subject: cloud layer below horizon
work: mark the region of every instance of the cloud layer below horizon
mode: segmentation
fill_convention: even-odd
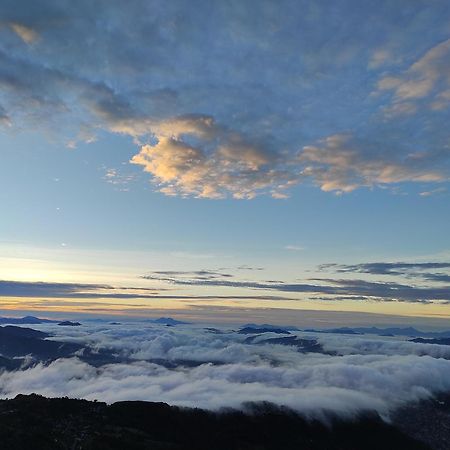
[[[418,344],[394,338],[367,336],[342,336],[296,332],[300,338],[317,339],[326,351],[338,354],[298,353],[296,348],[288,345],[258,344],[258,338],[251,344],[243,342],[248,337],[224,328],[221,333],[191,326],[179,326],[172,328],[135,322],[121,325],[92,324],[72,329],[63,329],[53,325],[39,326],[55,333],[54,339],[81,343],[97,350],[106,349],[132,360],[127,364],[120,363],[94,367],[76,358],[60,359],[48,365],[41,364],[16,372],[0,374],[0,389],[2,397],[34,392],[49,396],[68,396],[106,401],[135,400],[163,401],[171,404],[216,409],[227,407],[241,408],[244,402],[267,401],[288,406],[308,416],[323,417],[328,413],[351,415],[367,410],[374,410],[384,415],[408,402],[429,397],[433,394],[450,389],[450,347],[428,344]],[[280,336],[267,333],[259,339]]]

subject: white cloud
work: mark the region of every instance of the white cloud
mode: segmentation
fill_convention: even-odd
[[[441,188],[437,188],[429,191],[425,191],[421,192],[420,193],[419,195],[423,197],[427,197],[442,193],[446,192],[447,190],[447,189],[443,187]]]
[[[305,248],[301,246],[295,245],[287,245],[284,247],[286,250],[295,251],[303,251]]]
[[[245,401],[268,401],[289,406],[307,415],[321,417],[325,410],[347,415],[368,409],[384,414],[410,401],[428,397],[433,393],[450,389],[450,347],[413,343],[394,338],[298,333],[301,338],[318,338],[326,350],[336,350],[341,356],[297,352],[295,347],[276,345],[244,344],[245,336],[224,330],[225,334],[212,334],[203,329],[188,326],[171,328],[153,326],[141,323],[126,323],[122,325],[92,325],[70,330],[48,324],[42,328],[53,330],[58,335],[53,338],[85,343],[96,349],[107,348],[132,358],[136,362],[111,364],[95,368],[75,358],[58,360],[48,365],[40,365],[17,372],[0,374],[0,387],[3,398],[22,393],[36,392],[49,396],[66,396],[106,401],[133,400],[163,401],[173,404],[216,409],[226,406],[239,407]],[[197,367],[180,367],[169,369],[150,361],[158,359],[169,361],[188,360],[200,363]]]
[[[132,158],[131,162],[143,166],[145,171],[152,174],[161,186],[160,190],[167,195],[189,195],[206,198],[224,198],[229,193],[236,199],[254,198],[257,194],[270,192],[274,197],[283,196],[286,189],[297,182],[295,174],[280,162],[280,167],[277,167],[278,156],[262,147],[248,141],[238,133],[223,129],[214,123],[213,118],[197,117],[181,118],[159,123],[154,129],[157,141],[155,145],[142,145],[140,152]]]

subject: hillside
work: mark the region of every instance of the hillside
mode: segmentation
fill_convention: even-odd
[[[20,395],[13,399],[0,401],[0,440],[2,448],[13,449],[92,449],[212,450],[281,450],[299,449],[310,450],[378,450],[383,448],[396,449],[425,450],[429,448],[382,421],[377,415],[361,416],[353,421],[330,420],[330,427],[316,421],[308,421],[291,411],[266,404],[249,406],[251,413],[232,411],[217,413],[196,409],[178,408],[162,403],[140,402],[120,402],[108,406],[104,403],[63,398],[50,399],[35,395]]]

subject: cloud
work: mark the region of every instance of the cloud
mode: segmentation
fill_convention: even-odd
[[[10,127],[11,125],[11,121],[5,109],[0,105],[0,123],[1,125]]]
[[[378,262],[374,263],[366,263],[351,265],[325,264],[318,267],[322,270],[331,268],[335,268],[337,272],[354,272],[378,274],[394,274],[396,275],[405,273],[405,271],[417,269],[417,270],[440,269],[450,269],[450,263],[444,262],[415,262],[411,263],[401,262]]]
[[[376,69],[383,65],[392,60],[392,53],[387,49],[381,48],[374,51],[370,59],[368,66],[369,69]]]
[[[385,76],[378,81],[378,91],[389,91],[393,93],[392,105],[386,108],[386,114],[396,114],[415,113],[417,105],[422,105],[435,110],[442,110],[447,109],[450,104],[450,78],[448,74],[450,70],[450,38],[434,46],[412,64],[402,73],[398,75],[391,75]]]
[[[363,186],[370,187],[406,182],[435,182],[444,181],[449,179],[448,173],[442,170],[433,160],[427,162],[427,155],[416,153],[405,155],[395,153],[391,157],[385,156],[379,157],[387,150],[383,148],[371,152],[370,146],[365,150],[364,142],[360,142],[352,136],[339,134],[327,137],[316,146],[305,146],[299,156],[300,162],[305,163],[302,174],[312,178],[314,183],[318,185],[324,191],[334,191],[338,193],[350,192]]]
[[[161,186],[161,191],[168,195],[180,195],[208,198],[225,198],[229,192],[235,199],[252,198],[262,192],[270,193],[274,196],[281,195],[289,187],[297,182],[294,172],[287,167],[285,161],[279,160],[276,154],[264,148],[262,144],[256,144],[247,140],[236,132],[226,131],[215,124],[212,118],[198,117],[186,119],[182,118],[158,125],[155,134],[157,141],[156,145],[144,145],[138,154],[131,159],[132,163],[142,165],[145,171],[152,174]]]
[[[303,251],[304,249],[304,247],[296,245],[287,245],[284,247],[286,250],[295,251]]]
[[[156,271],[152,272],[152,275],[159,276],[168,276],[187,277],[193,279],[203,280],[214,279],[231,278],[234,276],[231,274],[222,272],[218,270],[211,270],[201,269],[203,270],[191,271]],[[246,268],[246,270],[252,270],[252,268]]]
[[[10,281],[2,280],[0,283],[0,291],[1,295],[6,296],[11,295],[15,296],[26,295],[39,295],[39,294],[47,296],[51,291],[53,289],[58,292],[57,295],[64,294],[69,295],[74,294],[83,290],[92,290],[109,288],[105,285],[95,284],[56,283],[34,282],[28,282]]]
[[[164,300],[170,299],[191,300],[200,300],[204,299],[213,300],[223,299],[234,300],[244,299],[251,300],[277,300],[286,299],[286,297],[262,295],[201,295],[161,294],[160,291],[165,291],[169,289],[161,287],[156,288],[134,287],[115,287],[107,285],[94,284],[72,283],[32,282],[25,282],[0,280],[0,297],[19,297],[24,298],[43,297],[47,299],[52,298],[95,299],[101,298],[104,299],[133,299]],[[159,272],[162,274],[168,274],[174,276],[177,274],[193,274],[197,283],[218,278],[227,277],[227,274],[214,275],[210,272],[200,271],[195,272]],[[163,275],[159,275],[163,281],[166,279]],[[94,304],[90,302],[82,304],[89,305]],[[108,305],[105,303],[98,303],[101,305]],[[158,279],[155,274],[153,279]]]
[[[237,267],[237,270],[248,271],[263,271],[264,269],[264,267],[256,267],[245,265],[241,265]]]
[[[128,185],[132,182],[135,181],[136,177],[134,174],[126,174],[119,170],[114,168],[109,168],[103,167],[104,173],[103,179],[108,183],[113,185],[120,191],[128,191],[129,189]]]
[[[37,40],[38,39],[38,35],[33,29],[26,26],[22,24],[16,23],[10,23],[10,26],[13,31],[27,44],[31,44]]]
[[[301,338],[318,339],[328,349],[338,350],[339,356],[312,353],[300,354],[294,347],[270,344],[248,344],[243,342],[246,337],[223,328],[223,334],[213,334],[202,328],[183,326],[171,329],[134,322],[121,325],[94,324],[76,329],[64,329],[51,325],[41,327],[57,334],[53,339],[81,343],[98,350],[107,349],[132,358],[134,362],[127,364],[117,363],[94,367],[75,358],[57,360],[47,365],[39,364],[26,370],[0,373],[0,389],[2,397],[11,397],[17,394],[34,392],[49,396],[65,396],[100,400],[110,402],[125,400],[163,401],[171,404],[216,409],[228,406],[240,408],[246,401],[267,401],[288,406],[308,416],[323,417],[326,411],[348,416],[364,410],[374,410],[384,415],[407,403],[450,389],[450,364],[448,347],[408,342],[393,338],[329,335],[325,334],[297,333]],[[166,368],[168,361],[192,361],[197,364]],[[159,359],[161,364],[153,362]]]
[[[160,281],[179,286],[207,286],[276,291],[282,293],[299,293],[322,294],[330,295],[329,299],[339,300],[341,295],[344,300],[353,295],[355,300],[365,300],[372,299],[388,301],[421,302],[450,301],[450,290],[446,287],[437,286],[419,287],[412,285],[388,282],[372,282],[360,279],[346,280],[327,278],[310,279],[319,283],[299,283],[280,281],[269,282],[234,279],[201,278],[175,274],[159,274],[154,272],[141,278]],[[432,281],[446,281],[445,279],[439,280]]]
[[[318,267],[318,272],[329,272],[327,277],[298,280],[247,279],[242,277],[243,273],[261,272],[264,268],[258,267],[240,266],[236,268],[203,269],[187,271],[173,270],[156,270],[141,276],[138,286],[115,286],[99,284],[70,283],[31,282],[0,280],[0,297],[29,297],[92,299],[103,298],[157,300],[171,299],[188,300],[216,299],[239,300],[282,300],[301,301],[305,299],[305,295],[287,297],[286,294],[308,294],[318,300],[342,301],[346,300],[363,301],[393,301],[431,303],[439,302],[445,304],[450,302],[450,290],[448,284],[450,280],[450,262],[374,262],[349,265],[343,264],[323,264]],[[403,277],[403,282],[395,282],[382,278],[378,280],[368,279],[343,279],[332,276],[333,273],[356,274]],[[219,293],[209,290],[206,295],[194,294],[190,291],[183,293],[183,289],[192,287],[220,288]],[[235,295],[231,292],[224,294],[222,288],[240,289],[239,295]],[[151,287],[144,287],[142,279],[159,283]],[[418,279],[429,282],[424,285],[408,281]],[[265,291],[260,295],[255,291]]]
[[[319,270],[327,270],[331,269],[337,272],[344,273],[363,273],[381,275],[387,275],[404,276],[412,278],[420,278],[431,281],[450,282],[450,274],[446,273],[437,273],[429,272],[429,270],[438,270],[442,269],[448,272],[450,269],[450,263],[444,262],[404,263],[406,262],[377,262],[375,263],[366,263],[351,265],[327,264],[319,266]]]
[[[215,199],[228,197],[250,199],[262,194],[285,199],[294,185],[310,181],[327,191],[348,192],[358,188],[409,182],[440,182],[448,180],[448,136],[444,114],[450,95],[446,75],[449,40],[436,44],[436,37],[445,34],[448,10],[445,0],[433,4],[420,0],[412,6],[417,21],[406,20],[399,5],[385,0],[370,5],[369,20],[363,20],[357,0],[346,0],[336,15],[330,15],[328,5],[283,0],[277,9],[270,0],[259,2],[256,14],[252,1],[239,6],[213,3],[206,8],[197,8],[180,1],[171,2],[134,0],[126,8],[118,1],[101,2],[96,9],[86,0],[76,2],[48,0],[24,1],[19,8],[13,0],[4,0],[0,14],[0,101],[4,109],[3,121],[18,129],[39,128],[61,137],[72,148],[80,141],[90,142],[104,131],[130,136],[139,148],[130,160],[146,172],[155,188],[164,194]],[[401,73],[380,73],[390,56],[390,47],[402,56],[398,61],[416,59]],[[369,101],[367,76],[379,79],[379,96]],[[341,140],[343,135],[364,136],[364,142]],[[389,121],[378,113],[383,109],[392,115]],[[424,156],[418,159],[416,145]],[[420,133],[419,141],[411,136]]]
[[[390,282],[371,282],[357,279],[353,280],[323,279],[322,278],[315,281],[328,282],[335,286],[335,293],[350,295],[361,295],[377,297],[386,300],[394,300],[410,302],[423,302],[425,303],[436,300],[446,303],[450,301],[450,292],[448,287],[415,287],[417,286]]]
[[[443,187],[439,188],[437,188],[429,191],[425,191],[421,192],[420,193],[419,195],[423,197],[429,197],[434,195],[443,193],[447,191],[447,189]]]

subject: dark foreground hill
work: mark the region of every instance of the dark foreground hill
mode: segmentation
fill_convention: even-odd
[[[163,403],[137,402],[119,402],[108,406],[104,403],[69,399],[49,399],[35,395],[20,395],[13,399],[0,401],[0,436],[1,448],[13,450],[18,449],[120,449],[185,450],[291,450],[362,450],[397,449],[424,450],[429,448],[382,421],[377,415],[361,416],[353,421],[330,420],[329,427],[315,421],[307,421],[291,411],[268,405],[253,405],[251,414],[234,411],[215,413],[202,410],[173,407]]]

